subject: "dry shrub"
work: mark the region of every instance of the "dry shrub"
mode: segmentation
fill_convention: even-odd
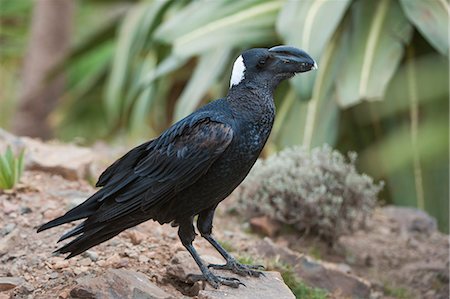
[[[349,153],[347,158],[337,151],[326,145],[309,151],[302,147],[292,147],[270,157],[266,160],[258,160],[253,169],[237,191],[236,210],[247,218],[257,216],[266,215],[282,223],[290,225],[300,232],[316,235],[331,243],[340,235],[349,233],[363,226],[367,217],[376,204],[378,194],[383,187],[383,182],[376,184],[371,177],[358,173],[355,167],[356,153]]]

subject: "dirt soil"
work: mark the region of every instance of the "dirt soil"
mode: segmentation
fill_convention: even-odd
[[[39,225],[60,215],[81,202],[95,191],[86,181],[68,181],[57,175],[34,171],[26,171],[21,183],[14,192],[0,194],[0,277],[8,276],[21,277],[26,281],[21,286],[6,292],[0,292],[0,299],[13,298],[70,298],[70,291],[76,284],[76,279],[91,275],[100,275],[110,268],[125,268],[144,273],[162,289],[178,298],[183,297],[166,277],[166,268],[172,256],[177,252],[184,249],[178,240],[176,228],[150,221],[131,229],[75,258],[69,260],[51,254],[58,248],[57,240],[64,232],[72,227],[70,224],[37,234],[36,229]],[[369,231],[360,232],[349,238],[341,240],[341,248],[330,249],[317,242],[285,236],[276,238],[276,242],[290,247],[295,250],[311,254],[322,259],[347,265],[352,272],[372,282],[378,298],[448,298],[448,271],[441,273],[443,268],[448,270],[448,237],[430,232],[429,236],[422,234],[412,237],[401,229],[389,218],[382,215],[375,215]],[[251,248],[253,242],[262,237],[245,232],[249,226],[225,213],[226,206],[218,211],[215,223],[217,238],[233,245],[234,250],[243,255]],[[197,237],[194,245],[203,248],[209,248],[209,244]]]

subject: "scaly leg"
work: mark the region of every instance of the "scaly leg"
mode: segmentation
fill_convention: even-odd
[[[193,218],[192,217],[178,221],[179,225],[178,235],[183,245],[189,252],[199,267],[202,273],[201,275],[196,275],[192,274],[188,275],[187,279],[191,282],[202,281],[206,281],[211,284],[214,288],[218,288],[221,285],[226,285],[234,288],[238,288],[242,284],[239,279],[230,277],[224,277],[215,275],[205,266],[197,252],[193,246],[192,243],[195,237],[195,233],[193,224]]]
[[[259,277],[260,275],[264,275],[264,273],[257,270],[262,270],[265,268],[261,265],[245,265],[240,263],[230,254],[211,236],[212,230],[213,214],[214,216],[215,206],[214,208],[206,210],[200,213],[198,219],[197,223],[197,227],[204,238],[225,258],[226,262],[227,263],[223,265],[211,264],[207,267],[209,268],[226,270],[230,270],[233,272],[242,276],[250,276]]]

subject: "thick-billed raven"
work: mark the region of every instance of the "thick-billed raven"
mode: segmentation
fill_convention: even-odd
[[[107,168],[101,175],[96,186],[103,187],[85,201],[62,216],[40,226],[38,232],[66,223],[85,218],[82,223],[63,235],[59,241],[78,236],[55,252],[68,253],[68,259],[115,236],[124,230],[151,219],[155,220],[162,224],[171,222],[179,227],[178,234],[182,243],[197,263],[203,274],[190,276],[193,281],[206,280],[216,288],[221,284],[238,287],[240,283],[238,279],[214,275],[202,261],[192,244],[195,237],[193,222],[194,216],[198,215],[197,228],[200,233],[226,260],[226,265],[210,265],[210,267],[230,270],[237,274],[257,276],[261,274],[257,266],[244,265],[237,262],[211,235],[214,212],[218,204],[230,194],[244,179],[254,164],[265,144],[272,128],[275,115],[273,92],[281,81],[292,77],[297,73],[318,68],[316,62],[304,51],[288,46],[277,46],[270,49],[257,48],[244,51],[234,62],[229,91],[226,97],[212,101],[170,127],[157,138],[134,148]]]

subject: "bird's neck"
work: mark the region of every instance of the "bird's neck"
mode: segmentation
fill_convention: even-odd
[[[244,82],[234,86],[229,90],[226,100],[229,104],[232,109],[239,113],[248,111],[255,115],[259,113],[274,113],[274,108],[273,93],[274,89],[268,85]]]

